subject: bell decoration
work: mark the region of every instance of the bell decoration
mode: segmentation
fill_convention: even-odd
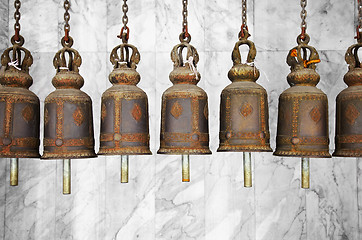
[[[239,41],[236,43],[232,53],[233,66],[227,75],[232,82],[221,92],[220,117],[220,134],[219,132],[220,145],[217,151],[220,152],[226,151],[231,152],[243,152],[244,178],[244,187],[252,187],[251,152],[261,152],[272,151],[269,142],[270,137],[268,119],[268,103],[267,94],[264,88],[255,82],[260,76],[259,70],[254,65],[254,61],[256,54],[256,49],[254,43],[246,38],[250,37],[246,22],[246,0],[242,0],[243,14],[243,21],[239,35]],[[246,44],[249,48],[249,52],[247,58],[246,63],[241,63],[241,57],[239,47]]]
[[[69,1],[65,0],[64,4],[65,12],[64,18],[66,23],[65,26],[65,35],[61,41],[63,48],[57,52],[53,60],[53,64],[56,70],[56,74],[52,81],[52,83],[56,90],[48,95],[45,100],[44,113],[44,152],[41,159],[63,159],[63,194],[70,194],[71,190],[70,185],[70,159],[79,158],[89,158],[96,157],[94,150],[94,139],[92,109],[92,102],[90,97],[79,89],[84,85],[84,81],[78,70],[81,64],[81,57],[75,49],[71,48],[73,44],[73,40],[69,35],[69,26],[68,22],[70,18],[68,11],[70,7]]]
[[[189,44],[191,37],[187,30],[187,1],[183,1],[183,11],[184,19],[182,32],[179,38],[181,43],[175,46],[171,52],[171,58],[174,64],[174,68],[169,76],[171,81],[174,85],[166,90],[163,94],[162,98],[161,121],[160,148],[157,153],[160,154],[169,154],[182,155],[182,182],[190,182],[189,161],[189,155],[198,154],[211,154],[209,147],[208,110],[207,95],[200,87],[196,86],[201,77],[196,68],[196,66],[199,60],[199,56],[195,48]],[[183,59],[182,54],[183,50],[186,50],[186,60]]]
[[[344,76],[344,81],[348,86],[348,88],[343,90],[337,97],[336,102],[336,125],[335,150],[332,156],[347,157],[362,157],[362,118],[361,114],[362,108],[362,74],[361,63],[358,55],[358,51],[362,45],[361,29],[362,23],[362,15],[361,11],[362,7],[362,2],[358,0],[359,18],[359,24],[357,28],[357,43],[349,47],[345,55],[345,59],[349,67],[348,71]]]
[[[15,0],[14,5],[16,9],[14,16],[16,21],[14,26],[15,30],[15,34],[11,39],[12,47],[7,48],[1,56],[0,85],[0,122],[1,126],[0,137],[0,158],[10,158],[10,186],[18,186],[18,158],[39,158],[39,147],[40,103],[38,97],[28,89],[34,83],[32,78],[29,74],[29,67],[33,64],[33,59],[31,53],[26,48],[22,47],[25,41],[20,34],[20,13],[19,11],[21,4],[19,0]]]
[[[306,0],[301,0],[302,9],[302,32],[297,38],[298,46],[290,50],[287,59],[287,63],[291,68],[291,72],[287,77],[287,81],[291,87],[283,92],[279,98],[279,105],[276,146],[276,150],[273,154],[278,156],[295,157],[297,156],[302,157],[302,188],[309,188],[309,157],[322,158],[327,158],[331,157],[329,153],[328,103],[327,96],[321,90],[316,87],[320,79],[319,74],[315,71],[316,63],[320,62],[318,53],[314,47],[308,45],[310,38],[306,33],[306,25],[305,21],[306,13],[305,9],[306,5]],[[310,52],[309,58],[306,54]]]
[[[110,56],[110,60],[114,67],[113,71],[109,74],[109,79],[113,86],[105,91],[102,96],[101,113],[100,149],[97,155],[121,155],[121,183],[128,183],[128,155],[133,155],[152,154],[149,148],[149,126],[148,101],[146,93],[136,86],[140,79],[140,74],[135,70],[140,60],[140,55],[136,47],[128,43],[129,33],[129,29],[126,25],[128,20],[125,9],[129,9],[125,0],[124,1],[123,9],[124,13],[123,22],[124,25],[121,30],[121,34],[118,37],[122,39],[123,43],[115,47],[112,51]]]

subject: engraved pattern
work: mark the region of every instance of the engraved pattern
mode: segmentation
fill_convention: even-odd
[[[206,119],[208,119],[208,103],[206,102],[203,113]]]
[[[347,106],[345,113],[345,117],[347,121],[350,125],[353,125],[358,117],[359,117],[360,114],[356,107],[351,103]]]
[[[246,118],[253,112],[253,108],[252,108],[251,104],[247,103],[245,103],[241,106],[240,110],[240,114]]]
[[[49,109],[45,108],[44,117],[44,121],[45,125],[47,125],[49,121],[49,115],[48,110]]]
[[[178,102],[177,100],[173,105],[171,109],[171,112],[170,112],[173,117],[177,119],[181,116],[183,111],[183,108]]]
[[[320,120],[322,115],[321,114],[319,109],[317,108],[319,107],[314,107],[310,112],[310,114],[309,114],[312,120],[316,123],[318,123]]]
[[[138,105],[140,104],[135,103],[131,113],[133,117],[137,122],[140,121],[140,120],[142,116],[142,111],[140,106]]]
[[[83,112],[80,107],[76,107],[78,108],[74,111],[73,116],[74,121],[77,126],[80,126],[84,121],[84,116]]]
[[[31,106],[29,105],[27,105],[22,111],[22,115],[24,120],[28,123],[32,120],[34,116],[34,112]]]
[[[103,103],[101,107],[101,120],[104,121],[104,120],[107,115],[106,107],[104,103]]]

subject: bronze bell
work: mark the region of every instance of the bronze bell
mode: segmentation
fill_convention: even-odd
[[[344,76],[344,81],[348,86],[348,88],[344,90],[337,96],[336,103],[336,125],[335,150],[332,156],[349,157],[362,157],[362,118],[361,114],[362,108],[362,73],[361,64],[358,55],[358,51],[362,44],[360,39],[359,42],[349,47],[345,55],[345,60],[349,66],[349,70]]]
[[[224,151],[237,152],[251,152],[272,151],[269,141],[270,137],[268,119],[268,105],[267,94],[264,88],[255,82],[260,76],[259,70],[254,65],[254,61],[256,54],[256,48],[252,41],[245,39],[241,39],[236,43],[232,54],[233,66],[229,72],[228,76],[232,83],[225,88],[221,93],[220,116],[220,134],[219,132],[220,145],[217,151],[220,152]],[[241,63],[241,57],[239,49],[240,45],[249,45],[249,51],[246,64]]]
[[[171,81],[174,85],[167,89],[163,94],[162,99],[161,122],[160,148],[157,154],[168,154],[185,155],[184,159],[193,154],[211,154],[209,147],[208,106],[207,101],[207,94],[201,88],[195,85],[199,82],[201,76],[198,72],[196,68],[199,58],[197,51],[193,46],[189,44],[191,37],[185,40],[180,36],[181,43],[175,46],[171,52],[171,58],[174,64],[174,68],[169,76]],[[183,50],[187,50],[186,57],[186,62],[182,57]],[[184,176],[183,181],[189,181],[188,177]],[[184,167],[188,169],[188,163],[184,162]],[[187,174],[189,172],[184,169],[183,173]]]
[[[84,81],[78,70],[82,61],[78,51],[70,47],[73,45],[73,40],[70,36],[68,42],[65,41],[63,36],[62,41],[63,48],[57,52],[53,60],[53,64],[56,70],[56,74],[52,81],[52,83],[56,90],[48,95],[45,100],[44,113],[44,152],[41,159],[63,159],[63,194],[70,194],[70,159],[96,157],[94,149],[94,134],[93,127],[92,104],[91,98],[79,89],[84,85]]]
[[[40,157],[39,152],[39,143],[40,105],[38,97],[28,89],[34,83],[32,78],[29,74],[29,68],[33,62],[32,54],[25,48],[21,46],[24,44],[24,38],[19,34],[19,42],[14,41],[14,35],[11,40],[13,46],[5,50],[1,57],[0,84],[0,122],[1,126],[0,137],[0,158],[13,158],[11,162],[11,185],[17,185],[17,158],[36,158]]]
[[[300,34],[297,39],[298,46],[290,50],[287,59],[287,63],[291,68],[291,72],[287,77],[287,81],[291,87],[283,92],[279,98],[276,149],[273,155],[290,157],[297,156],[302,157],[302,188],[309,188],[309,157],[320,158],[327,158],[331,157],[329,153],[329,139],[328,116],[328,100],[326,94],[316,87],[320,79],[319,74],[315,71],[316,63],[320,62],[318,53],[314,47],[308,45],[310,38],[306,33],[305,38],[302,42]],[[311,52],[309,58],[307,56],[307,51]]]
[[[128,182],[128,159],[127,155],[131,155],[152,154],[149,148],[149,131],[148,100],[145,92],[136,86],[140,79],[140,74],[136,71],[137,65],[140,60],[140,55],[138,49],[134,46],[124,42],[113,49],[110,56],[110,60],[114,67],[113,71],[109,74],[109,79],[113,86],[105,91],[102,96],[101,115],[100,149],[97,155],[122,155],[122,163],[121,182]],[[128,53],[132,50],[132,54]]]

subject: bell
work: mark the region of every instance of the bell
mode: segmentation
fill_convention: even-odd
[[[14,35],[11,40],[13,46],[5,50],[1,57],[0,84],[0,123],[1,127],[0,134],[0,158],[11,158],[11,172],[10,181],[12,186],[17,185],[18,181],[17,172],[18,174],[18,158],[36,158],[40,157],[39,152],[39,143],[40,105],[38,97],[28,89],[34,83],[32,78],[29,74],[29,67],[33,64],[33,59],[31,53],[23,47],[24,38],[19,34],[19,41],[15,42]]]
[[[220,152],[226,151],[235,152],[253,152],[272,151],[269,141],[270,137],[268,119],[268,105],[267,94],[264,88],[255,82],[260,76],[259,70],[254,65],[254,61],[256,54],[256,49],[253,42],[245,39],[242,39],[236,43],[232,54],[233,66],[229,72],[228,76],[232,83],[225,88],[221,93],[220,116],[220,134],[219,132],[220,145],[217,151]],[[249,45],[249,51],[246,64],[241,63],[241,58],[239,48],[242,45]]]
[[[305,33],[305,39],[301,41],[301,35],[297,37],[298,46],[289,51],[287,58],[287,63],[291,68],[291,72],[287,77],[287,81],[291,87],[283,92],[279,97],[277,135],[275,155],[280,156],[292,157],[298,156],[303,158],[302,179],[302,188],[309,188],[309,157],[320,158],[327,158],[331,157],[329,153],[329,139],[328,116],[328,100],[326,94],[316,87],[320,79],[319,75],[315,70],[315,64],[320,62],[319,55],[315,48],[308,45],[310,38]],[[307,51],[311,53],[307,60]]]
[[[128,43],[124,43],[114,48],[111,53],[110,60],[115,67],[109,76],[109,79],[113,86],[105,91],[102,96],[101,115],[100,149],[97,155],[123,155],[122,162],[121,182],[128,182],[128,155],[152,154],[149,148],[149,127],[148,104],[147,96],[145,92],[136,86],[140,79],[140,74],[135,70],[140,60],[140,55],[136,47]],[[132,50],[132,54],[128,53]]]
[[[188,155],[197,154],[211,154],[209,147],[208,111],[207,94],[200,87],[196,86],[201,77],[196,68],[196,65],[199,60],[199,56],[195,48],[189,44],[191,37],[186,40],[180,36],[181,43],[175,46],[171,52],[171,58],[174,64],[174,68],[169,77],[171,81],[174,85],[167,89],[163,94],[162,99],[161,122],[160,148],[157,154],[169,154],[184,155],[183,160],[184,174],[183,181],[189,181],[188,170],[189,166],[188,161]],[[183,60],[182,53],[185,48],[187,52],[186,56],[187,60]]]
[[[53,60],[53,64],[56,70],[56,74],[52,81],[52,83],[56,90],[48,95],[45,100],[44,113],[44,152],[41,159],[66,159],[64,166],[64,173],[69,173],[70,169],[70,163],[67,159],[84,158],[89,158],[96,157],[94,150],[94,139],[92,109],[92,102],[89,96],[80,90],[84,83],[84,81],[78,70],[82,61],[78,51],[70,47],[73,45],[73,40],[70,36],[68,42],[65,41],[63,36],[62,43],[63,48],[57,52]],[[64,193],[71,193],[69,189]],[[69,182],[68,178],[64,179]]]
[[[362,115],[361,117],[362,106],[361,102],[362,98],[362,71],[360,61],[358,57],[358,51],[362,44],[360,39],[359,42],[349,47],[344,58],[349,66],[349,71],[344,76],[344,81],[348,86],[348,88],[344,90],[337,96],[336,103],[336,125],[335,150],[332,156],[349,157],[362,157]]]

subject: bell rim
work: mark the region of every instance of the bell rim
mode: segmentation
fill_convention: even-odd
[[[335,150],[332,155],[334,157],[346,157],[355,158],[362,157],[362,151],[345,150]]]
[[[154,154],[148,149],[145,149],[138,152],[137,151],[121,150],[122,149],[116,150],[104,149],[100,149],[97,154],[97,155],[102,156],[113,156],[130,155],[150,155]]]
[[[224,147],[219,146],[219,147],[217,150],[217,152],[273,152],[273,149],[269,146],[259,146],[251,147],[247,148],[243,146],[222,146]]]
[[[275,150],[273,154],[274,156],[289,157],[299,157],[318,158],[330,158],[332,157],[330,153],[327,151],[312,152],[302,151],[295,151],[279,150]]]
[[[32,154],[28,153],[22,153],[16,154],[10,153],[8,154],[0,153],[0,158],[33,158],[31,159],[39,158],[41,157],[40,153],[36,153]]]
[[[94,151],[93,153],[82,153],[77,155],[73,153],[43,153],[43,155],[39,158],[42,160],[62,159],[80,159],[91,158],[95,158],[99,157],[97,156]]]
[[[210,149],[208,148],[191,149],[183,148],[176,149],[172,148],[160,148],[157,152],[157,154],[172,155],[211,155],[212,153]]]

